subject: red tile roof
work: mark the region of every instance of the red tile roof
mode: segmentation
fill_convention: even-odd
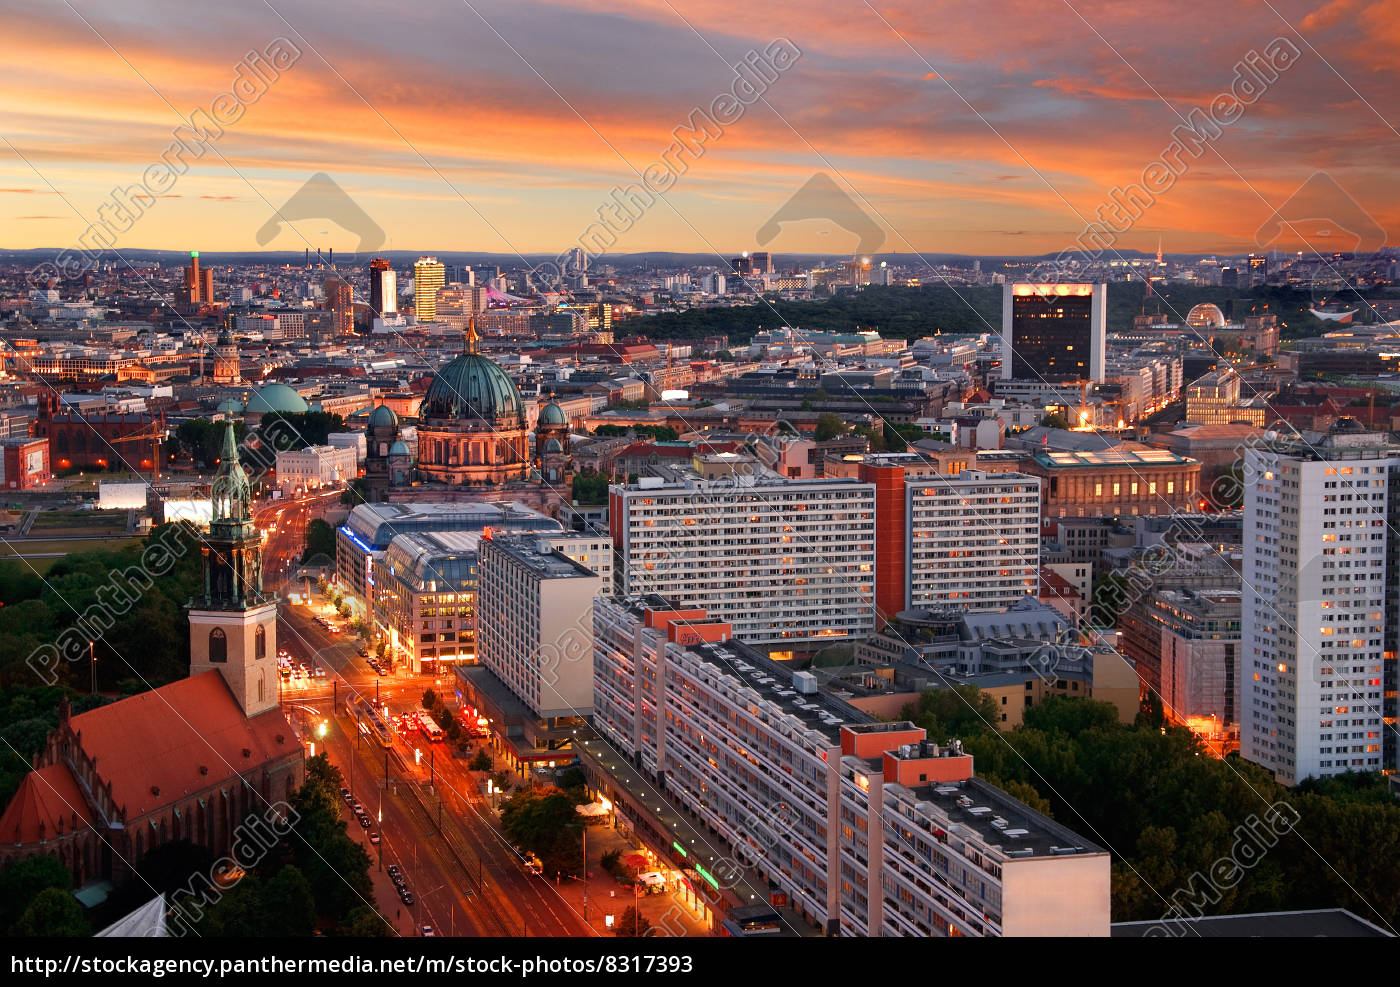
[[[279,759],[300,749],[285,716],[278,708],[247,719],[218,671],[208,671],[73,717],[70,722],[72,730],[81,733],[82,750],[97,761],[96,770],[101,781],[110,783],[114,805],[123,806],[133,818],[166,805],[182,796],[223,782],[264,762]]]
[[[0,819],[0,844],[30,843],[53,839],[90,825],[94,819],[73,774],[65,764],[54,764],[31,772],[23,778],[18,789]]]

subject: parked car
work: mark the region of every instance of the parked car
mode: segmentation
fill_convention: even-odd
[[[437,937],[432,925],[423,925],[420,930],[421,936],[424,937]]]
[[[415,901],[414,895],[405,888],[400,890],[400,898],[403,904],[411,907]]]
[[[369,842],[373,845],[379,845],[381,842],[381,838],[378,832],[371,831],[368,836]]]

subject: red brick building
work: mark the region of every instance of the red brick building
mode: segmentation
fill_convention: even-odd
[[[34,424],[34,437],[48,439],[50,468],[60,471],[71,469],[99,470],[124,468],[133,472],[146,472],[159,469],[159,445],[165,434],[164,415],[138,414],[105,414],[84,415],[79,412],[61,410],[58,395],[50,391],[39,396],[38,415]]]
[[[49,454],[49,441],[45,438],[12,437],[0,439],[0,490],[26,490],[45,484],[51,477]]]

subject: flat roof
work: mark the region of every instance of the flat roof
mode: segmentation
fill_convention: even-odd
[[[530,569],[541,578],[574,578],[581,577],[600,578],[593,570],[575,561],[556,549],[548,540],[548,533],[543,533],[537,536],[521,535],[510,537],[496,536],[488,540],[493,548],[505,552],[522,565]]]
[[[974,777],[966,781],[933,784],[910,789],[915,801],[932,804],[953,823],[971,832],[982,843],[1014,857],[1098,854],[1107,853],[1103,848],[978,778]]]
[[[875,718],[827,692],[800,693],[793,687],[793,673],[801,670],[781,664],[738,640],[733,639],[720,643],[705,642],[686,646],[686,650],[756,695],[756,703],[769,702],[780,715],[794,716],[806,729],[818,731],[833,747],[839,745],[840,729],[843,725],[875,722]],[[645,601],[629,601],[635,613],[642,615],[647,608],[671,609],[669,602],[654,596]],[[708,617],[698,623],[712,622]]]
[[[1114,466],[1138,466],[1191,465],[1199,462],[1164,449],[1125,449],[1121,445],[1105,449],[1093,450],[1035,452],[1032,458],[1039,464],[1050,469],[1080,468]]]

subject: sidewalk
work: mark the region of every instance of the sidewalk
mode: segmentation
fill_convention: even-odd
[[[684,891],[659,894],[635,895],[632,889],[619,883],[602,867],[601,860],[605,853],[616,851],[623,857],[638,850],[636,843],[625,838],[612,826],[592,825],[587,827],[587,922],[595,931],[604,936],[614,935],[606,926],[606,916],[612,914],[616,923],[628,908],[638,906],[641,915],[655,930],[654,935],[703,937],[713,935],[695,908],[686,902]],[[580,914],[584,914],[584,884],[581,880],[565,878],[557,882],[557,890]],[[537,879],[555,881],[554,877]]]

